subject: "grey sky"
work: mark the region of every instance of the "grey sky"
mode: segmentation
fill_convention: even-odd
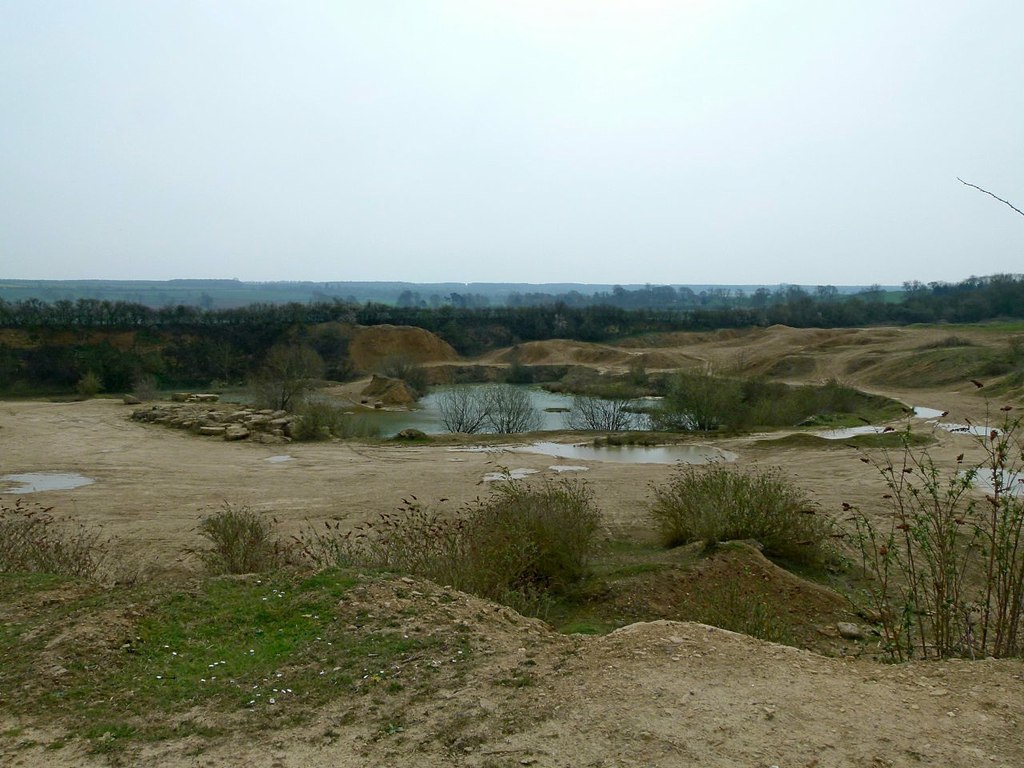
[[[1019,0],[751,1],[710,0],[346,2],[0,0],[0,278],[157,278],[232,277],[249,280],[346,280],[857,284],[960,279],[969,275],[1024,271],[1024,216],[955,181],[958,175],[1024,207],[1024,3]]]

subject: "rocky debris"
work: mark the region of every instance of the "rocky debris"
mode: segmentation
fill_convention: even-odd
[[[186,430],[205,437],[219,437],[227,441],[249,440],[268,444],[290,442],[297,417],[285,411],[245,409],[219,410],[194,401],[158,404],[133,411],[131,415],[131,420],[164,425],[173,428]]]
[[[836,628],[840,636],[845,639],[852,640],[863,640],[866,636],[865,631],[857,624],[850,622],[837,622]]]
[[[394,437],[395,440],[407,440],[412,441],[429,439],[426,433],[420,430],[413,428],[407,428],[398,432]]]
[[[189,403],[207,403],[219,401],[220,394],[210,393],[198,393],[176,392],[171,395],[172,402]]]

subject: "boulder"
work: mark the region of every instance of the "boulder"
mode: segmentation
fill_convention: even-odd
[[[127,405],[137,405],[141,404],[141,400],[133,395],[129,394],[125,394],[122,399],[123,403]]]
[[[251,432],[243,426],[233,425],[226,428],[224,434],[224,439],[230,441],[243,440],[249,438]]]
[[[211,426],[201,426],[198,431],[200,435],[209,436],[222,436],[227,432],[227,428],[223,426]]]

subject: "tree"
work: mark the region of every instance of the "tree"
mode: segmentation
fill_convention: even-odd
[[[323,377],[324,363],[319,354],[309,346],[280,344],[270,349],[255,381],[256,396],[262,405],[278,410],[288,410],[294,407],[304,394],[313,388],[315,379]]]
[[[637,428],[638,416],[636,412],[636,403],[633,399],[619,398],[611,398],[607,399],[593,396],[578,396],[573,398],[573,404],[567,418],[567,424],[571,429],[593,431],[623,431]]]
[[[733,417],[742,398],[741,386],[734,380],[708,374],[679,372],[671,383],[669,391],[663,401],[661,410],[651,417],[657,429],[711,432],[726,423]]]
[[[469,387],[461,386],[448,389],[441,393],[438,399],[438,406],[442,424],[448,432],[472,434],[481,430],[487,421],[487,404],[486,391],[476,387]]]
[[[486,408],[486,423],[490,430],[499,434],[507,434],[531,431],[539,429],[541,422],[540,413],[534,405],[527,390],[510,385],[495,385],[487,388],[485,396]]]

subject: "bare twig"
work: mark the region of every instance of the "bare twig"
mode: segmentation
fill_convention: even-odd
[[[958,181],[965,185],[976,189],[992,197],[1008,206],[1019,214],[1024,216],[1024,212],[1016,207],[1011,203],[1006,200],[1001,198],[989,191],[974,184],[965,181],[959,177],[957,177]]]

